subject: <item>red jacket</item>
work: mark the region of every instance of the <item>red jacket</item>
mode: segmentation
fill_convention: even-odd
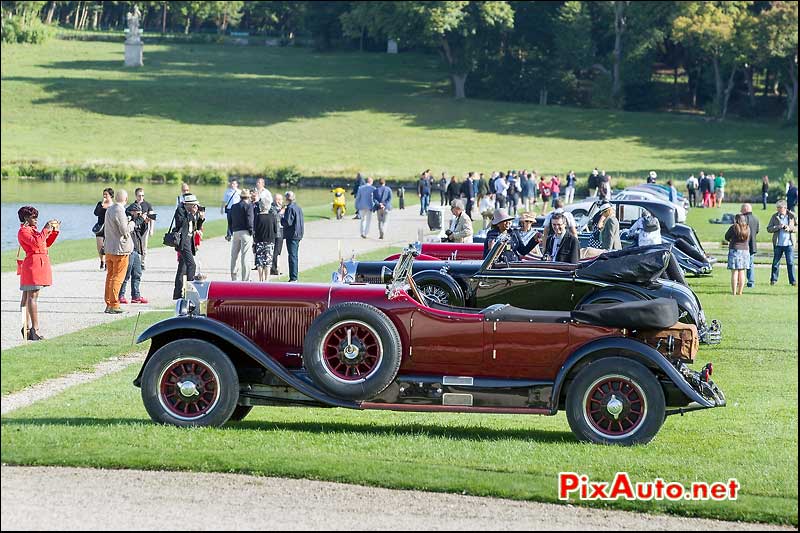
[[[52,282],[52,273],[47,248],[53,244],[59,232],[47,227],[40,232],[33,226],[21,225],[18,234],[18,241],[20,246],[24,251],[26,255],[21,267],[20,286],[33,285],[50,286]]]

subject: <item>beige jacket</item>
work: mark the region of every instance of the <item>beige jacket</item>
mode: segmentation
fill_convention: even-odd
[[[767,228],[768,232],[773,234],[772,238],[774,247],[777,243],[778,237],[781,226],[777,212],[772,215]],[[793,247],[796,243],[796,236],[795,236],[797,225],[795,213],[787,210],[787,215],[789,219],[788,228],[792,245]]]
[[[134,229],[134,225],[133,221],[129,220],[125,212],[125,206],[115,203],[106,210],[104,226],[104,250],[106,254],[113,255],[129,255],[133,249],[133,242],[131,234]]]
[[[466,213],[462,213],[456,221],[455,227],[452,229],[453,233],[450,237],[450,242],[463,243],[472,243],[473,229],[472,221]],[[449,227],[452,227],[452,220],[451,223]]]

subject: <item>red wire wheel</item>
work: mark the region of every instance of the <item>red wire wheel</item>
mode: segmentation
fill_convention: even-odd
[[[369,325],[361,321],[349,320],[335,324],[324,334],[321,349],[323,362],[328,372],[338,380],[348,383],[357,383],[365,380],[379,368],[383,358],[383,345],[377,332]]]
[[[647,415],[647,401],[644,393],[637,383],[621,375],[607,375],[598,379],[588,387],[583,402],[585,419],[591,429],[603,437],[611,439],[623,438],[633,435],[641,426]]]
[[[215,370],[204,361],[192,358],[177,359],[166,365],[159,379],[159,401],[164,409],[168,410],[176,419],[187,421],[191,421],[202,417],[214,409],[220,397],[219,377]]]

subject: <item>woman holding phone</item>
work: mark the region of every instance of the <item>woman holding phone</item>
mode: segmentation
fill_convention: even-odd
[[[18,239],[19,245],[26,255],[19,268],[20,280],[20,290],[23,292],[20,307],[25,309],[25,323],[22,328],[23,339],[35,341],[44,339],[38,333],[39,329],[38,310],[38,296],[41,289],[52,284],[52,273],[48,253],[48,249],[59,235],[60,221],[50,219],[41,231],[37,231],[38,211],[32,206],[24,206],[18,210],[18,215],[21,226],[18,232]]]

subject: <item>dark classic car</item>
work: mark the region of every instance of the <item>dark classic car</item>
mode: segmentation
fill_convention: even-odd
[[[616,199],[609,202],[614,205],[621,232],[620,236],[623,248],[633,247],[635,243],[628,237],[626,232],[645,210],[659,220],[663,242],[673,245],[673,253],[678,264],[685,273],[697,276],[711,273],[716,259],[706,254],[694,230],[689,226],[676,222],[676,214],[675,207],[668,203],[655,201],[628,199]],[[432,254],[423,248],[423,254],[432,255],[441,259],[449,258],[455,260],[482,258],[482,245],[487,231],[481,230],[473,239],[473,244],[464,244],[450,245],[456,255],[445,256],[441,254]],[[588,213],[581,208],[574,210],[581,247],[586,248],[590,246],[592,220],[596,218],[599,204],[594,203]],[[534,229],[541,230],[545,217],[539,216]],[[565,208],[570,212],[574,204]]]
[[[458,256],[459,247],[470,246],[439,243],[416,245],[429,260],[414,261],[412,273],[417,284],[428,299],[444,304],[480,308],[499,303],[507,303],[530,310],[570,311],[581,305],[596,303],[610,303],[667,298],[675,300],[681,313],[680,321],[697,326],[701,343],[715,344],[721,341],[721,324],[715,320],[707,320],[699,299],[686,285],[657,277],[667,266],[670,256],[670,245],[665,245],[612,252],[575,264],[538,261],[524,261],[508,264],[495,262],[505,244],[499,239],[484,260],[436,260],[431,255],[449,252]],[[396,260],[360,262],[352,259],[343,263],[334,275],[334,281],[373,283],[385,283]],[[637,256],[633,264],[643,263],[641,271],[596,274],[593,264],[611,258],[627,256]]]
[[[587,306],[571,311],[531,311],[504,304],[480,309],[458,308],[431,303],[418,290],[411,274],[416,249],[409,247],[395,266],[391,285],[215,282],[193,282],[186,285],[185,296],[177,302],[177,316],[154,324],[137,341],[152,340],[147,357],[134,384],[140,387],[144,405],[153,421],[180,426],[218,426],[245,417],[255,405],[290,405],[429,412],[502,413],[552,415],[563,409],[578,440],[625,445],[648,442],[657,434],[667,415],[726,405],[725,397],[710,378],[712,367],[709,363],[698,372],[687,367],[697,353],[696,329],[678,324],[675,301],[665,299],[619,304],[620,309]]]

